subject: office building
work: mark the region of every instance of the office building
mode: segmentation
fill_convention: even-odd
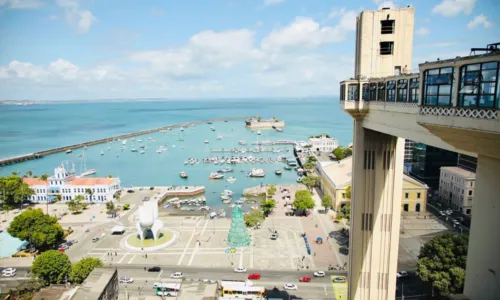
[[[476,173],[457,167],[442,167],[441,169],[439,189],[439,197],[440,201],[448,205],[451,209],[459,211],[466,216],[471,214],[474,195]]]

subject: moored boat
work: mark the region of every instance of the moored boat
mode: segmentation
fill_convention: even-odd
[[[73,150],[69,149],[67,151],[66,149],[66,154],[69,154],[73,152],[71,151]]]
[[[252,169],[248,174],[249,177],[263,177],[265,176],[265,172],[264,170],[259,168],[260,169]]]
[[[214,172],[209,175],[209,179],[221,179],[225,176],[224,175],[219,173]]]
[[[237,180],[236,179],[235,177],[229,177],[227,180],[228,181],[226,182],[233,183]]]
[[[278,169],[275,171],[276,176],[277,175],[282,175],[282,171]]]
[[[186,172],[182,171],[181,173],[180,171],[180,177],[182,178],[186,178],[184,179],[188,178],[188,174]]]

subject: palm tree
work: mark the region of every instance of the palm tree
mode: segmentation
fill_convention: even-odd
[[[89,195],[89,201],[92,202],[93,190],[89,188],[87,188],[86,190],[85,188],[85,193]]]
[[[40,179],[45,181],[46,180],[48,179],[49,175],[47,174],[43,174],[40,178]]]
[[[32,172],[31,170],[28,170],[26,173],[27,176],[30,177],[31,177],[33,173]]]

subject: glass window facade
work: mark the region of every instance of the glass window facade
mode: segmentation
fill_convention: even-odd
[[[397,101],[400,102],[408,102],[408,80],[404,79],[400,80],[398,80],[397,85]]]
[[[348,87],[348,99],[346,100],[353,101],[359,101],[359,84],[349,84]]]
[[[385,101],[385,82],[379,82],[378,85],[378,96],[377,100],[380,101]]]
[[[410,79],[409,86],[409,102],[417,103],[418,102],[419,94],[419,79],[417,78],[412,78],[414,79]]]
[[[445,67],[443,68],[430,69],[424,72],[423,104],[427,106],[452,106],[453,77],[454,67]]]
[[[369,92],[369,100],[374,101],[378,100],[377,99],[377,83],[370,83]]]
[[[340,101],[344,101],[346,100],[345,97],[345,86],[346,85],[342,84],[340,86]]]
[[[386,96],[387,96],[387,100],[386,101],[394,102],[396,97],[395,98],[396,92],[396,81],[392,80],[394,81],[388,81],[387,84],[387,88],[386,86],[387,91]]]
[[[367,83],[363,84],[362,85],[362,100],[367,101],[365,100],[369,100],[369,84]]]
[[[463,107],[496,108],[499,108],[498,75],[499,73],[499,62],[487,62],[485,63],[481,63],[468,65],[461,67],[459,98],[458,106]]]

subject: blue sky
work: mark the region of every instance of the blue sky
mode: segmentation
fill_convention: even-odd
[[[355,17],[362,10],[377,9],[382,6],[405,7],[409,4],[416,8],[413,59],[415,69],[422,61],[448,58],[468,54],[471,47],[481,47],[500,40],[500,1],[493,0],[414,0],[409,2],[373,0],[330,1],[322,0],[185,0],[181,1],[153,0],[0,0],[0,100],[74,100],[130,98],[198,98],[303,97],[318,95],[338,95],[338,81],[352,77],[354,58]]]

